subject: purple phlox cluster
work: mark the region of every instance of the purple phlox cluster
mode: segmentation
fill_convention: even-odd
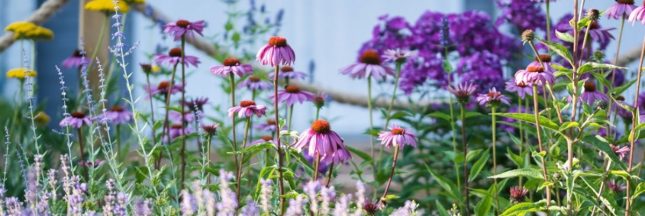
[[[480,84],[479,87],[484,89],[491,88],[502,88],[504,85],[504,81],[502,72],[503,68],[501,61],[498,56],[487,51],[483,51],[460,59],[457,67],[457,71],[460,75],[463,82],[476,83]]]
[[[499,15],[495,23],[496,26],[500,26],[505,23],[508,23],[514,27],[520,32],[530,29],[533,30],[544,30],[546,25],[546,16],[542,9],[540,2],[521,0],[496,0],[496,3],[500,11]]]

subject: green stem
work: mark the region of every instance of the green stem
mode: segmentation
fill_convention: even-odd
[[[377,171],[375,153],[375,145],[371,131],[372,131],[374,126],[373,121],[373,116],[372,95],[372,81],[371,76],[368,76],[367,79],[367,90],[368,98],[367,102],[369,119],[369,127],[368,132],[370,148],[370,155],[372,159],[372,165],[374,176],[376,176]]]
[[[281,139],[279,120],[279,105],[277,101],[278,97],[278,91],[279,77],[278,77],[280,70],[279,65],[275,66],[273,83],[274,89],[274,115],[275,121],[277,125],[276,130],[277,151],[278,157],[278,174],[279,176],[278,183],[280,195],[280,203],[281,215],[283,215],[285,210],[285,198],[284,194],[285,194],[284,188],[283,177],[283,172],[282,168],[283,162]]]
[[[210,165],[211,150],[212,140],[212,135],[208,134],[210,135],[207,135],[206,148],[206,155],[207,161],[206,165]],[[211,182],[211,176],[210,172],[206,172],[205,169],[206,166],[204,166],[202,172],[202,173],[205,173],[206,179],[206,184],[210,184]],[[203,175],[205,174],[201,174]]]
[[[550,0],[546,0],[545,2],[546,8],[546,28],[546,39],[547,41],[551,41],[551,32],[550,7]]]
[[[235,165],[236,173],[240,173],[240,165],[238,157],[238,153],[236,133],[236,115],[232,115],[231,119],[232,123],[231,129],[232,131],[232,146],[235,153],[234,154],[234,161]],[[230,93],[231,107],[235,106],[236,105],[235,96],[235,76],[232,72],[229,76],[230,88]],[[236,193],[238,201],[239,203],[240,197],[240,193],[239,195],[241,184],[241,180],[238,178],[236,178]]]
[[[468,162],[467,158],[468,152],[468,147],[467,136],[465,130],[465,105],[464,103],[460,103],[460,109],[461,131],[462,138],[463,154],[463,177],[464,179],[463,190],[465,202],[464,205],[464,211],[466,216],[470,215],[469,208],[469,192],[468,167]]]
[[[385,204],[386,198],[394,175],[396,170],[396,167],[400,150],[401,146],[401,144],[400,143],[395,146],[395,147],[393,155],[393,160],[390,172],[383,194],[381,197],[380,202],[383,204]]]
[[[645,37],[644,37],[642,45],[640,58],[636,82],[636,87],[634,103],[634,110],[632,114],[632,122],[630,143],[630,147],[628,165],[627,173],[629,174],[630,178],[626,179],[626,193],[625,216],[627,216],[630,214],[631,202],[631,196],[630,198],[631,190],[631,171],[632,173],[634,155],[635,145],[636,138],[633,137],[636,132],[636,127],[639,123],[639,95],[641,84],[641,80],[643,67],[643,63],[645,55]]]
[[[318,172],[321,158],[319,153],[317,151],[315,154],[314,162],[314,166],[312,178],[312,181],[317,181],[317,179],[319,171]]]
[[[313,120],[318,120],[319,119],[320,109],[321,108],[316,108],[316,110],[315,119]]]
[[[519,148],[519,155],[523,155],[524,151],[523,153],[524,138],[524,134],[523,121],[518,121],[519,127],[519,135],[520,139]],[[523,113],[524,109],[523,108],[523,102],[522,98],[518,97],[518,101],[519,111],[521,113]],[[521,175],[519,178],[519,186],[520,188],[522,187],[523,179]],[[518,168],[523,168],[522,165],[518,165]]]
[[[250,129],[251,121],[251,117],[247,117],[245,127],[243,141],[243,145],[241,151],[243,151],[246,147],[249,133]],[[240,152],[240,159],[238,167],[240,167],[237,171],[236,175],[236,179],[241,179],[242,175],[242,171],[244,160],[244,154]],[[240,187],[237,187],[237,189],[236,193],[239,194],[240,194]],[[242,182],[240,181],[238,180],[238,182]]]
[[[538,142],[538,146],[540,153],[545,152],[542,143],[542,134],[540,120],[538,105],[538,101],[539,93],[538,95],[537,85],[533,85],[533,108],[534,116],[536,127],[536,134]],[[548,182],[548,174],[546,166],[546,160],[545,162],[546,153],[541,159],[541,165],[543,177],[545,182]],[[550,187],[548,184],[546,187],[546,205],[547,213],[548,215],[548,210],[550,206],[551,198],[551,194]]]
[[[452,97],[449,97],[449,108],[451,120],[450,125],[451,125],[452,135],[452,144],[454,156],[453,160],[454,162],[454,166],[455,174],[457,182],[457,187],[461,189],[461,182],[459,170],[459,165],[456,160],[458,151],[457,148],[457,140],[456,142],[457,137],[456,120],[454,112],[453,102]]]
[[[334,164],[333,162],[332,162],[329,168],[328,173],[327,180],[325,185],[327,186],[325,187],[329,187],[330,184],[333,176]]]
[[[390,101],[388,105],[386,120],[385,126],[384,129],[386,129],[390,126],[389,125],[391,118],[391,113],[394,102],[396,98],[396,93],[398,89],[400,76],[401,71],[402,63],[396,63],[395,79],[394,83],[394,87],[392,95]]]
[[[151,126],[151,135],[153,143],[157,144],[156,137],[155,122],[154,105],[154,101],[152,98],[149,100],[150,110],[150,118],[152,123]],[[147,72],[146,74],[146,81],[148,86],[151,87],[150,76]]]
[[[165,108],[164,125],[161,138],[167,137],[166,138],[166,145],[164,146],[169,146],[171,142],[171,140],[169,134],[170,130],[169,119],[170,104],[171,96],[172,89],[174,85],[174,80],[176,75],[176,71],[178,64],[176,63],[173,67],[171,74],[170,84],[167,88],[164,97],[165,95]],[[163,156],[163,155],[160,151],[159,156],[155,164],[157,170],[160,169],[161,163]]]
[[[180,189],[184,189],[185,176],[187,163],[186,160],[186,137],[187,139],[186,132],[187,122],[185,118],[185,105],[182,103],[185,103],[186,82],[185,67],[185,42],[186,44],[185,36],[182,36],[181,41],[181,48],[182,52],[181,59],[181,77],[182,85],[184,89],[181,92],[181,101],[180,105],[181,107],[182,137],[181,139],[182,143],[180,155],[181,155],[181,172]]]
[[[491,125],[492,131],[492,148],[493,166],[493,170],[492,172],[493,176],[497,175],[496,145],[496,107],[492,105],[491,110],[491,115],[492,121]],[[495,203],[495,214],[498,215],[497,213],[500,209],[498,197],[497,180],[495,177],[494,180],[493,191]]]
[[[288,131],[291,131],[292,125],[292,121],[294,106],[293,104],[289,106],[288,115]]]

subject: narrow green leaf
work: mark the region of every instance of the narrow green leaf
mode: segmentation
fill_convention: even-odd
[[[496,114],[496,115],[504,117],[511,118],[531,123],[535,123],[535,118],[533,114],[521,113],[500,113]],[[557,131],[559,128],[557,124],[549,119],[545,117],[541,116],[539,116],[539,118],[541,126]]]
[[[521,169],[510,170],[500,174],[494,176],[488,177],[490,178],[508,178],[521,177],[519,176],[530,178],[539,179],[543,179],[543,177],[540,169],[534,168],[519,168]]]
[[[572,55],[566,47],[560,44],[552,42],[546,41],[540,41],[551,50],[557,54],[562,57],[569,62],[570,65],[574,65],[573,63],[573,59]]]
[[[472,168],[470,172],[470,174],[468,180],[471,181],[475,180],[478,176],[486,164],[489,158],[489,154],[488,151],[485,151],[479,158],[475,163]]]
[[[362,151],[348,145],[347,144],[347,149],[352,153],[367,162],[371,162],[372,160],[371,156],[368,154]]]

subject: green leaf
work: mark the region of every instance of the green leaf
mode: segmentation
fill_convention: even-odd
[[[562,57],[572,66],[574,65],[572,55],[566,47],[560,44],[547,41],[540,41],[551,50],[557,54]]]
[[[618,165],[622,170],[626,169],[626,167],[624,163],[619,158],[611,148],[607,140],[601,137],[597,136],[590,136],[583,138],[583,142],[591,144],[593,146],[607,155],[611,159],[613,163]]]
[[[440,216],[450,216],[449,212],[444,208],[438,200],[435,200],[435,205],[437,208],[438,212]]]
[[[556,30],[555,33],[557,38],[558,38],[566,42],[573,43],[574,39],[572,35],[568,33],[564,32],[561,32]]]
[[[535,123],[535,118],[533,114],[521,113],[499,113],[495,115],[498,115],[504,117],[511,118],[531,123]],[[557,131],[559,128],[557,124],[549,119],[545,117],[541,116],[539,116],[539,118],[541,126]]]
[[[475,208],[476,215],[489,215],[490,209],[492,208],[493,200],[493,196],[491,195],[493,188],[493,186],[491,186],[491,187],[487,192],[483,193],[484,197],[478,202]]]
[[[246,154],[250,154],[252,155],[257,153],[263,150],[269,149],[273,149],[274,148],[274,144],[269,142],[265,142],[265,143],[258,144],[246,147],[242,152],[242,153]]]
[[[584,64],[578,69],[578,74],[581,75],[585,73],[597,70],[609,70],[620,69],[624,69],[624,67],[617,66],[612,64],[600,63],[592,62],[588,62]]]
[[[450,122],[452,118],[451,117],[451,116],[443,112],[440,112],[436,111],[438,112],[433,112],[427,115],[434,118],[442,119],[446,121]]]
[[[494,176],[488,177],[490,178],[508,178],[521,177],[519,176],[530,178],[539,179],[543,179],[543,177],[540,169],[534,168],[519,168],[521,169],[510,170],[500,174]]]
[[[631,87],[636,81],[637,80],[631,80],[624,84],[611,90],[611,95],[619,95],[621,94]]]
[[[372,157],[368,154],[362,151],[348,145],[347,144],[347,149],[352,153],[367,162],[371,162],[372,161]]]
[[[536,204],[529,202],[521,202],[523,203],[518,203],[506,209],[501,215],[502,216],[522,216],[528,213],[538,211],[540,206]]]
[[[485,151],[479,158],[475,163],[472,168],[468,179],[470,181],[472,181],[477,178],[480,173],[486,164],[489,158],[489,154],[488,151]]]
[[[456,200],[461,200],[459,196],[456,194],[459,194],[457,190],[455,185],[449,180],[443,176],[436,173],[426,164],[425,163],[426,169],[443,189],[446,190],[451,197]]]
[[[574,122],[568,121],[570,122],[566,122],[561,125],[559,131],[563,131],[570,128],[579,128],[580,126],[578,122]]]

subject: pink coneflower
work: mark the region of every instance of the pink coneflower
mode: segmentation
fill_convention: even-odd
[[[191,131],[190,127],[188,127],[184,128],[182,124],[173,124],[172,126],[171,124],[169,131],[169,135],[171,139],[174,139],[181,136],[184,136],[191,133],[190,131]]]
[[[59,125],[62,127],[67,127],[80,128],[85,125],[89,125],[92,123],[91,119],[82,112],[72,112],[71,115],[64,118],[60,121]]]
[[[173,66],[177,64],[182,62],[182,52],[181,48],[174,48],[169,51],[167,55],[163,54],[159,54],[155,56],[154,60],[156,64],[161,65],[165,64],[168,65]],[[198,58],[194,56],[185,55],[184,57],[186,66],[190,66],[191,65],[197,67],[197,66],[200,62]]]
[[[263,65],[275,66],[284,65],[292,65],[295,61],[296,58],[295,53],[292,48],[288,44],[286,38],[274,36],[269,39],[268,43],[261,48],[258,52],[255,59]]]
[[[470,83],[462,83],[456,86],[449,86],[448,85],[447,90],[455,96],[459,101],[459,102],[464,104],[468,102],[473,93],[475,92],[477,87],[474,84]]]
[[[260,139],[256,140],[252,142],[251,141],[251,145],[256,145],[266,143],[272,143],[272,144],[276,143],[274,137],[270,135],[264,135],[266,136],[261,136]]]
[[[382,65],[381,57],[377,51],[372,49],[367,49],[369,50],[364,51],[360,57],[358,62],[341,69],[341,74],[348,75],[352,78],[356,78],[361,79],[368,77],[372,77],[376,79],[382,79],[388,75],[392,75],[394,74],[392,69],[386,66]]]
[[[608,101],[608,97],[604,94],[600,92],[596,91],[596,85],[591,81],[586,81],[584,84],[584,90],[580,97],[582,101],[590,105],[592,105],[597,101]]]
[[[78,68],[89,63],[89,60],[85,58],[83,53],[81,50],[77,49],[72,53],[72,55],[65,59],[62,64],[66,68]]]
[[[632,12],[635,7],[634,4],[634,0],[616,0],[616,3],[606,10],[605,12],[608,18],[618,20],[623,18],[623,16],[629,16]]]
[[[408,145],[409,146],[416,147],[416,137],[414,134],[410,133],[405,129],[396,125],[392,125],[389,131],[383,131],[379,133],[378,141],[379,139],[382,145],[388,148]]]
[[[266,122],[264,122],[258,125],[256,128],[260,130],[271,132],[275,132],[277,127],[277,123],[276,123],[275,119],[267,119]]]
[[[272,88],[272,84],[268,82],[264,81],[260,78],[256,76],[250,75],[246,80],[242,81],[239,85],[244,87],[251,91],[256,90],[260,90],[258,91],[270,89]]]
[[[532,87],[527,84],[523,82],[518,82],[514,79],[512,79],[506,82],[506,90],[509,92],[513,92],[517,94],[520,98],[524,99],[526,95],[532,95]]]
[[[329,123],[324,120],[317,120],[312,123],[311,127],[300,135],[297,142],[294,144],[294,148],[307,152],[307,155],[313,157],[320,156],[321,162],[332,163],[341,163],[351,159],[351,155],[344,145],[343,139],[335,132],[331,128]]]
[[[642,4],[634,9],[629,16],[628,20],[633,23],[640,22],[643,24],[645,24],[645,0]]]
[[[628,153],[629,155],[630,150],[629,146],[626,145],[621,147],[616,145],[610,144],[610,146],[612,150],[617,155],[618,155],[621,160],[623,160]]]
[[[552,66],[552,56],[548,54],[539,54],[532,62],[528,64],[528,66],[539,67],[544,66],[544,72],[552,73],[556,72],[555,71]],[[539,63],[542,62],[542,64]]]
[[[214,135],[219,127],[219,125],[217,124],[206,124],[201,126],[203,131],[208,135]]]
[[[602,28],[598,22],[599,21],[593,21],[590,23],[589,32],[589,36],[593,39],[597,41],[601,44],[606,44],[610,42],[610,41],[614,39],[614,36],[609,32],[611,31],[615,29],[616,28]],[[584,30],[586,31],[586,27]]]
[[[170,82],[168,81],[162,81],[155,87],[148,86],[147,85],[146,90],[150,96],[158,95],[165,96],[168,94],[168,87],[170,86]],[[180,84],[176,84],[170,88],[170,94],[172,94],[180,92],[184,90],[183,85],[182,87]]]
[[[501,93],[501,92],[497,91],[495,87],[494,87],[490,89],[489,89],[488,93],[484,94],[480,94],[476,99],[480,105],[487,105],[496,106],[500,104],[498,103],[510,104],[509,98]]]
[[[515,202],[520,202],[524,201],[525,198],[528,193],[528,189],[525,188],[521,186],[514,186],[510,188],[510,199]]]
[[[256,105],[255,101],[247,100],[242,100],[239,105],[240,106],[235,106],[229,109],[228,112],[228,117],[232,117],[237,113],[239,118],[249,118],[253,116],[254,115],[258,117],[263,117],[266,113],[266,106],[262,105]]]
[[[164,32],[169,34],[173,36],[175,40],[179,40],[183,37],[190,38],[194,37],[195,32],[196,33],[203,36],[202,33],[203,30],[206,25],[205,21],[203,20],[192,22],[185,20],[181,19],[173,23],[169,23],[164,26]]]
[[[183,104],[183,105],[190,109],[194,112],[201,111],[203,111],[203,107],[208,103],[208,98],[204,97],[198,97],[181,103]]]
[[[169,114],[169,119],[173,122],[177,123],[181,123],[183,119],[184,122],[192,122],[195,118],[193,112],[185,112],[184,111],[183,116],[181,112],[175,111],[170,111]]]
[[[97,118],[101,121],[106,122],[110,122],[116,124],[122,124],[127,123],[131,120],[132,116],[132,114],[130,111],[126,110],[122,107],[117,105],[113,105],[111,109],[107,111]]]
[[[544,67],[538,66],[529,66],[524,70],[520,70],[516,73],[514,77],[516,81],[525,83],[531,85],[535,84],[536,85],[541,86],[547,83],[552,84],[555,79],[553,73],[545,72]]]
[[[286,103],[288,106],[292,105],[296,103],[302,103],[306,101],[310,101],[313,99],[314,95],[311,93],[306,91],[300,90],[301,89],[297,86],[291,85],[287,85],[284,90],[280,90],[278,93],[278,102]]]
[[[305,73],[298,71],[294,71],[294,68],[290,66],[283,66],[280,68],[280,72],[278,76],[283,79],[303,79],[307,76]],[[273,72],[269,74],[269,77],[273,77],[275,76],[274,72]]]
[[[215,66],[211,67],[210,72],[217,76],[225,77],[229,77],[231,74],[235,74],[239,77],[241,77],[248,74],[252,72],[253,70],[252,66],[248,64],[241,64],[240,60],[236,58],[232,57],[230,57],[225,59],[222,63],[224,65]]]
[[[413,57],[417,55],[417,51],[404,50],[400,49],[389,49],[384,52],[384,53],[382,57],[387,61],[401,64],[405,62],[408,58]]]

